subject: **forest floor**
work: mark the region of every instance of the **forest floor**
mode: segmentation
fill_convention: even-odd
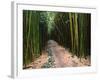
[[[81,58],[81,59],[74,55],[73,57],[72,53],[67,50],[61,46],[58,46],[53,48],[53,52],[52,56],[48,56],[48,53],[44,51],[43,51],[41,56],[28,65],[26,66],[30,69],[34,68],[32,69],[46,68],[55,68],[70,67],[79,67],[90,66],[91,65],[90,58],[90,57],[85,58]]]

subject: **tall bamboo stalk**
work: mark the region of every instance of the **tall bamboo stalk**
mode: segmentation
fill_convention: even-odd
[[[29,23],[28,26],[28,30],[27,34],[28,32],[27,37],[27,41],[26,48],[26,52],[27,56],[26,54],[27,58],[29,57],[28,52],[29,46],[30,48],[29,43],[30,31],[31,26],[31,22],[32,12],[30,12],[29,15],[29,21],[28,19]],[[31,60],[27,59],[27,63],[29,63],[29,61]]]
[[[78,56],[79,56],[78,52],[79,54],[79,48],[78,50],[79,46],[78,48],[79,43],[78,38],[78,26],[77,17],[77,13],[74,14],[74,20],[75,18],[74,23],[76,24],[74,24],[75,36],[75,41],[76,49],[75,49]]]
[[[71,38],[71,43],[72,47],[71,45],[72,53],[74,48],[73,41],[73,33],[72,20],[72,13],[69,13],[70,26],[70,30]]]

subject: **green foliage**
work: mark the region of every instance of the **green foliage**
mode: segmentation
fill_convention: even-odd
[[[55,25],[54,21],[56,13],[51,12],[47,12],[47,18],[46,16],[47,20],[48,33],[51,34],[51,32],[54,28],[54,23]]]

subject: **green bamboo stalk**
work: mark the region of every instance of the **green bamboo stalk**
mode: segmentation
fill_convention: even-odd
[[[77,17],[77,13],[74,14],[74,20],[75,18],[74,22],[75,20],[74,24],[75,23],[74,27],[75,33],[75,41],[76,47],[75,48],[77,49],[75,49],[78,56],[79,56],[78,51],[79,51],[78,47],[79,49],[78,45],[79,41],[78,40],[78,26]]]
[[[27,34],[28,32],[27,37],[27,46],[26,51],[27,57],[28,59],[29,53],[28,51],[29,47],[29,40],[30,32],[31,24],[31,20],[32,12],[30,10],[29,14],[29,18],[28,22],[29,21],[28,26],[28,30]],[[29,61],[31,60],[27,59],[27,63],[29,63]]]
[[[79,14],[79,20],[80,32],[79,31],[80,35],[79,37],[80,37],[79,41],[80,39],[79,43],[80,41],[80,46],[79,44],[80,48],[79,46],[80,59],[82,58],[80,57],[84,57],[84,43],[85,45],[84,40],[84,18],[83,14]]]
[[[72,53],[74,48],[73,41],[73,33],[72,20],[72,13],[69,13],[70,26],[70,30],[71,38],[71,45]]]
[[[33,42],[34,54],[36,58],[40,55],[40,47],[39,34],[39,13],[35,11],[33,14],[33,24],[32,22],[33,30]]]
[[[25,38],[24,38],[25,41],[23,41],[24,42],[26,41],[26,45],[24,49],[24,51],[23,51],[24,53],[23,54],[26,54],[24,56],[25,57],[25,61],[24,61],[25,67],[26,67],[27,64],[27,56],[29,55],[27,54],[27,49],[29,48],[27,47],[27,41],[26,40],[27,40],[27,33],[23,33]],[[24,30],[27,30],[28,27],[27,27],[28,26],[28,11],[24,11],[26,14],[24,15],[26,19],[26,21],[24,22],[25,23],[25,26],[22,27],[25,28]],[[25,43],[24,44],[25,45]],[[24,31],[23,31],[24,32]],[[26,32],[26,31],[25,31]]]

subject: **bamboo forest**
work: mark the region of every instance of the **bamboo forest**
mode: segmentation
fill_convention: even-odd
[[[23,69],[30,69],[49,68],[53,68],[72,67],[76,67],[91,66],[91,14],[89,13],[85,13],[69,12],[65,12],[47,11],[41,11],[27,10],[23,10]]]

